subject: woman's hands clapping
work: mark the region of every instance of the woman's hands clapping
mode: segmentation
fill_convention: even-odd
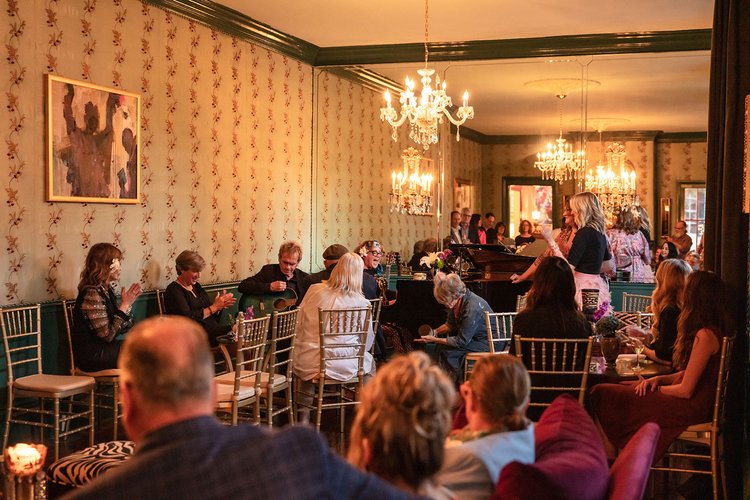
[[[229,307],[235,304],[236,300],[232,294],[225,291],[227,290],[223,290],[217,294],[214,301],[212,305],[212,310],[216,312],[220,311]]]
[[[132,283],[129,288],[122,287],[121,292],[121,303],[119,309],[124,312],[128,313],[138,296],[142,293],[142,290],[139,283]]]

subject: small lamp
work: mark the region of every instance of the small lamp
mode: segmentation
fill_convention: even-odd
[[[3,485],[5,498],[9,500],[46,500],[47,494],[45,473],[42,469],[45,461],[47,450],[46,446],[42,445],[20,443],[4,450],[4,459],[2,464],[4,479]]]

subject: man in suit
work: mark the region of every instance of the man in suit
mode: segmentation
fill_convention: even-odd
[[[460,225],[461,239],[462,243],[470,243],[469,232],[469,225],[472,215],[471,211],[468,207],[464,207],[461,211],[460,218]]]
[[[239,292],[245,294],[260,295],[272,292],[283,292],[287,290],[293,290],[298,299],[297,304],[301,301],[303,281],[308,274],[297,268],[302,256],[302,248],[297,242],[287,241],[280,246],[278,254],[278,264],[265,264],[258,273],[242,281],[237,288]]]
[[[306,276],[303,281],[302,292],[301,299],[305,295],[310,286],[324,281],[329,279],[332,271],[341,257],[348,252],[347,248],[340,244],[333,244],[326,248],[322,255],[324,266],[324,270]],[[373,299],[377,298],[378,288],[377,282],[373,276],[367,273],[363,273],[363,283],[362,287],[363,295],[368,299]]]
[[[452,244],[460,244],[463,242],[462,239],[460,223],[461,221],[461,214],[457,211],[452,211],[450,215],[450,231],[449,235],[445,238],[443,242],[443,246],[446,247]]]
[[[204,499],[248,498],[259,499],[282,498],[406,498],[405,494],[372,475],[358,471],[332,452],[317,432],[309,427],[290,427],[278,433],[258,426],[243,425],[232,427],[224,426],[213,416],[216,391],[213,360],[205,333],[198,324],[184,317],[165,316],[148,319],[136,325],[124,342],[119,360],[123,423],[128,434],[137,444],[135,454],[122,465],[70,494],[71,499],[199,498]]]

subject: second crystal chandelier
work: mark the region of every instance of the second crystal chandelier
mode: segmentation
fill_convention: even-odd
[[[451,97],[446,94],[446,81],[441,84],[439,76],[435,76],[435,89],[432,88],[432,80],[435,70],[428,68],[428,36],[429,32],[428,15],[428,1],[425,0],[425,68],[418,70],[422,85],[422,89],[418,96],[414,91],[415,84],[413,79],[406,77],[406,89],[400,93],[401,117],[391,103],[391,96],[389,91],[385,92],[386,107],[380,109],[380,119],[388,122],[393,128],[392,139],[397,142],[397,130],[408,118],[410,125],[409,137],[416,143],[421,145],[425,151],[430,145],[438,143],[438,126],[443,123],[443,116],[457,127],[456,138],[458,142],[460,136],[458,130],[465,121],[474,117],[473,107],[468,105],[468,91],[464,92],[462,105],[458,108],[455,119],[450,110],[453,106]]]
[[[534,166],[541,171],[543,179],[552,179],[561,183],[569,179],[578,179],[588,166],[584,151],[581,150],[573,152],[570,144],[566,144],[567,140],[563,138],[562,121],[562,102],[566,95],[564,94],[557,94],[556,96],[559,100],[560,130],[560,134],[555,146],[549,143],[546,151],[538,153]]]

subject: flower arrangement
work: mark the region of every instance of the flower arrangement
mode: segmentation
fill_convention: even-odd
[[[607,315],[600,318],[595,324],[595,334],[605,337],[612,337],[616,335],[616,331],[622,326],[622,322],[616,317],[612,315]]]
[[[420,264],[425,266],[439,270],[443,270],[447,267],[450,267],[449,259],[454,253],[448,249],[441,252],[436,252],[430,253],[420,259]]]
[[[611,309],[611,305],[609,301],[603,301],[596,310],[593,314],[593,321],[597,322],[607,315],[610,315]]]

